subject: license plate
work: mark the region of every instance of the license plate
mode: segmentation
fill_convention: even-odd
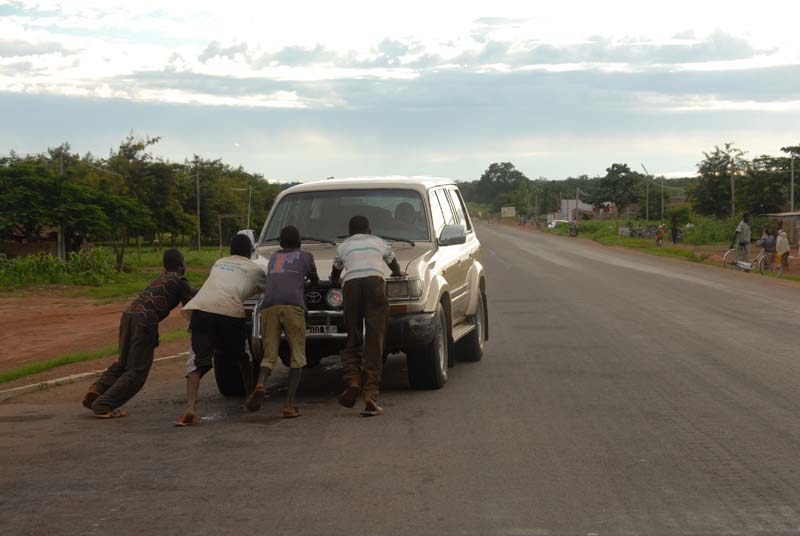
[[[339,333],[338,327],[334,325],[328,326],[307,326],[306,335],[329,334],[334,334]]]

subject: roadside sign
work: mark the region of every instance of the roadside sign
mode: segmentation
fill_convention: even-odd
[[[502,207],[501,210],[501,217],[506,218],[513,218],[516,216],[516,212],[515,207]]]

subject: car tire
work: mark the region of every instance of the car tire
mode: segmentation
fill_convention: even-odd
[[[449,331],[447,325],[447,317],[441,305],[436,310],[436,329],[433,340],[424,347],[407,353],[407,365],[409,382],[412,388],[419,389],[439,389],[447,383],[447,372],[449,357]]]
[[[487,318],[485,301],[485,297],[482,292],[478,299],[478,307],[475,315],[472,320],[476,327],[463,340],[459,341],[456,355],[460,361],[471,362],[476,362],[481,361],[484,351],[484,346],[486,339],[486,318]]]
[[[219,355],[215,353],[213,361],[213,368],[217,386],[220,393],[224,396],[228,397],[241,396],[245,396],[245,389],[243,384],[241,371],[236,363],[232,360]]]

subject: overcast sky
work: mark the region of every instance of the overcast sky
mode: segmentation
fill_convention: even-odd
[[[294,2],[119,0],[0,1],[0,151],[38,152],[67,140],[77,152],[103,155],[129,133],[163,137],[154,152],[177,162],[198,153],[280,180],[310,180],[333,176],[408,174],[477,179],[492,161],[511,161],[531,178],[602,174],[612,162],[644,163],[651,173],[675,176],[693,173],[704,152],[731,140],[751,155],[778,154],[781,146],[800,143],[800,1],[676,1],[530,2],[512,1]]]

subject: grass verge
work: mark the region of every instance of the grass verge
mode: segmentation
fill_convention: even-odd
[[[96,350],[69,354],[54,358],[36,362],[5,371],[0,372],[0,385],[31,375],[36,374],[62,366],[82,362],[94,360],[115,355],[118,353],[118,345],[113,345]],[[169,342],[188,337],[189,333],[186,329],[181,329],[160,335],[160,342]]]
[[[693,251],[681,248],[666,246],[659,247],[654,244],[653,240],[643,239],[637,239],[621,237],[614,237],[602,236],[594,239],[595,241],[604,245],[619,246],[635,249],[656,255],[675,258],[688,261],[702,263],[710,256],[706,254],[697,254]]]

